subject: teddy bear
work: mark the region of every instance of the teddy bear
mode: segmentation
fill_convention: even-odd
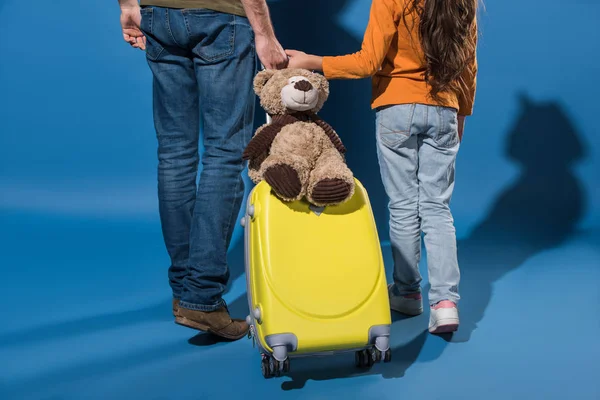
[[[265,179],[276,195],[284,201],[289,202],[305,198],[310,203],[319,208],[343,203],[353,196],[355,188],[353,174],[346,164],[344,156],[346,150],[341,140],[333,128],[317,115],[329,96],[329,83],[324,76],[302,69],[286,69],[282,70],[264,70],[258,73],[254,80],[254,90],[260,100],[261,105],[271,118],[271,122],[259,127],[243,153],[243,157],[248,163],[249,176],[255,184]]]

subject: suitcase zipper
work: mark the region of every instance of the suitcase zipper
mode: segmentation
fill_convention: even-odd
[[[253,348],[257,347],[256,346],[255,334],[254,329],[254,325],[250,325],[248,333],[248,339],[251,339],[253,343]]]

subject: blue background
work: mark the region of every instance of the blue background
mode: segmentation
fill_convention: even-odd
[[[475,115],[469,118],[458,161],[457,183],[452,206],[457,226],[462,274],[461,330],[452,338],[427,335],[427,314],[409,320],[396,316],[393,328],[394,362],[366,372],[355,371],[351,356],[295,362],[291,376],[265,382],[260,375],[258,354],[248,341],[225,343],[172,324],[166,272],[168,261],[161,238],[156,199],[156,143],[151,115],[151,76],[142,52],[131,50],[121,39],[118,4],[98,1],[28,1],[0,0],[0,355],[0,399],[144,398],[149,399],[241,398],[250,394],[280,398],[436,398],[600,399],[596,360],[600,357],[600,168],[598,118],[600,31],[600,2],[589,0],[516,0],[488,1],[482,14],[479,53],[480,73]],[[369,0],[281,0],[270,2],[276,30],[283,46],[326,55],[358,51],[368,17]],[[380,230],[387,267],[391,267],[387,237],[386,197],[379,179],[374,147],[374,114],[369,110],[370,83],[366,81],[331,82],[332,95],[321,115],[341,134],[349,150],[348,162],[369,191]],[[246,314],[240,229],[236,230],[231,251],[232,284],[225,298],[237,316]],[[259,108],[256,123],[264,118]]]

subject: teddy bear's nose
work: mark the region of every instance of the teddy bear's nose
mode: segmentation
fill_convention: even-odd
[[[301,91],[306,92],[307,92],[314,88],[313,87],[309,81],[305,80],[302,80],[295,83],[294,88]]]

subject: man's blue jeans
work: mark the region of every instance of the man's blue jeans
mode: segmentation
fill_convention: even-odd
[[[242,153],[252,136],[254,107],[253,79],[257,69],[253,32],[246,18],[202,9],[171,9],[156,7],[142,8],[142,29],[147,39],[147,60],[153,74],[153,113],[158,142],[158,184],[159,208],[164,239],[171,261],[169,276],[174,298],[180,299],[180,306],[193,310],[212,311],[223,306],[222,294],[229,278],[227,251],[244,195],[244,183],[241,175],[244,168]],[[198,185],[199,148],[200,130],[203,141],[202,165]]]

